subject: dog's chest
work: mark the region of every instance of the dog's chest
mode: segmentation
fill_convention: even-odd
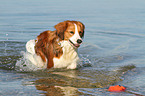
[[[61,68],[66,67],[72,64],[73,63],[77,63],[79,59],[78,55],[77,50],[72,47],[67,41],[63,41],[62,43],[61,41],[61,45],[63,50],[63,55],[59,58],[53,58],[54,66],[54,68]]]

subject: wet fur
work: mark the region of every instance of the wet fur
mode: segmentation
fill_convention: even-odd
[[[43,61],[43,62],[39,62],[39,63],[47,63],[47,68],[57,67],[60,66],[61,67],[61,65],[59,63],[61,63],[62,64],[63,63],[63,60],[65,62],[64,53],[67,58],[67,54],[70,54],[69,56],[72,56],[73,58],[70,57],[70,61],[65,63],[68,63],[68,64],[66,64],[66,66],[65,65],[63,66],[62,67],[67,67],[68,66],[69,69],[69,64],[70,64],[70,69],[74,69],[76,67],[76,64],[73,65],[73,64],[71,65],[71,61],[72,63],[77,63],[78,59],[77,49],[75,49],[68,43],[69,38],[70,38],[69,34],[66,32],[67,29],[71,24],[75,24],[78,25],[80,27],[80,29],[82,32],[80,33],[80,37],[83,38],[84,35],[84,28],[86,27],[82,23],[78,21],[70,21],[68,20],[68,21],[61,22],[54,26],[56,30],[53,31],[50,31],[48,30],[48,31],[45,31],[40,34],[39,36],[37,36],[37,39],[35,40],[35,45],[33,46],[33,44],[31,45],[31,43],[30,44],[29,43],[27,45],[34,47],[35,51],[34,55],[38,55],[36,57],[41,57],[42,60],[39,60],[39,61]],[[32,58],[34,59],[37,60],[37,58]],[[74,57],[71,54],[74,54]],[[29,51],[29,47],[27,51]],[[68,57],[66,60],[67,61],[67,59],[69,59]],[[56,66],[55,65],[54,63],[56,63]],[[73,52],[70,54],[70,52]],[[60,60],[61,62],[58,61]],[[67,46],[69,47],[67,48]],[[33,55],[32,57],[34,57]],[[36,63],[35,65],[37,65]],[[33,49],[33,48],[30,48]],[[65,53],[68,52],[68,53]]]

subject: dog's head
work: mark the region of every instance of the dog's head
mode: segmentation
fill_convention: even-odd
[[[82,39],[84,36],[84,31],[85,27],[84,24],[78,21],[72,21],[66,20],[68,21],[61,22],[54,26],[56,29],[57,35],[62,39],[60,40],[65,40],[69,41],[71,45],[73,45],[74,48],[78,48],[81,44],[82,43]]]

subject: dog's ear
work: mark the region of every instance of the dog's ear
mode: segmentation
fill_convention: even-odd
[[[54,26],[56,30],[58,36],[63,40],[64,40],[64,33],[67,28],[67,21],[63,21],[65,22],[61,22]]]
[[[77,21],[77,22],[81,29],[81,32],[83,32],[81,36],[82,39],[84,36],[84,31],[85,33],[84,29],[85,31],[85,25],[79,21]]]

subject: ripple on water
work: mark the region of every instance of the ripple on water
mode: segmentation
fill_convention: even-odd
[[[89,55],[81,54],[80,57],[81,60],[79,68],[75,70],[59,69],[53,69],[53,68],[49,70],[43,70],[39,69],[39,70],[35,67],[31,66],[30,65],[28,69],[28,64],[25,60],[23,56],[24,53],[22,50],[25,45],[25,43],[9,42],[4,42],[7,44],[7,48],[2,48],[2,50],[6,50],[7,55],[0,56],[0,68],[3,69],[9,70],[13,70],[16,72],[28,75],[30,76],[26,78],[34,78],[38,79],[30,82],[23,82],[23,85],[29,86],[31,85],[35,86],[37,90],[39,90],[43,91],[42,94],[49,94],[56,93],[54,94],[60,93],[60,95],[66,94],[65,95],[69,94],[78,95],[86,94],[90,94],[89,92],[87,93],[83,93],[83,90],[88,90],[94,88],[92,89],[97,90],[98,88],[102,88],[104,89],[101,89],[105,91],[107,87],[123,80],[124,79],[119,77],[121,77],[129,70],[131,70],[135,68],[135,66],[134,65],[124,66],[114,71],[110,71],[105,69],[99,70],[97,68],[93,68],[92,61],[88,60],[90,59],[90,56]],[[19,49],[17,50],[13,51],[15,50],[14,49]],[[12,46],[14,45],[16,45],[16,46]],[[23,54],[19,54],[22,53],[23,53]]]

